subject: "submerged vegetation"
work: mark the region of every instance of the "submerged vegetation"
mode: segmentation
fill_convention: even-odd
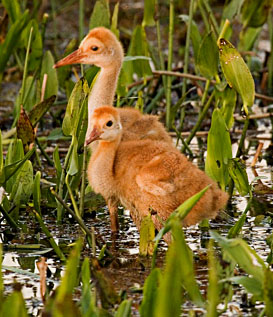
[[[272,114],[273,94],[273,55],[272,0],[228,0],[224,2],[204,0],[176,1],[150,0],[128,3],[127,7],[121,3],[104,0],[96,0],[91,11],[84,1],[36,1],[0,0],[0,109],[1,113],[0,154],[0,199],[2,252],[23,249],[36,252],[41,258],[37,265],[39,275],[28,269],[3,265],[0,280],[0,316],[27,316],[27,308],[21,292],[22,284],[14,282],[12,291],[5,291],[5,271],[13,271],[40,281],[40,292],[43,303],[42,314],[46,316],[159,316],[202,315],[213,316],[229,314],[236,285],[242,285],[248,307],[256,307],[255,314],[262,316],[273,316],[273,271],[272,209],[265,207],[261,214],[255,196],[262,195],[272,205],[272,180],[267,187],[254,169],[255,179],[250,183],[244,161],[253,147],[257,148],[253,167],[259,158],[262,147],[257,138],[249,139],[249,132],[258,133],[260,120],[265,120],[270,132],[269,145],[264,156],[272,170]],[[59,58],[72,52],[88,30],[97,26],[106,26],[124,43],[126,54],[118,84],[115,106],[120,107],[127,105],[148,113],[158,114],[181,149],[190,159],[198,159],[208,175],[232,196],[245,197],[247,204],[235,217],[231,206],[227,206],[224,217],[215,222],[228,222],[229,231],[224,234],[212,229],[206,220],[199,227],[209,235],[205,261],[208,271],[206,287],[202,287],[195,270],[197,254],[187,244],[181,221],[204,194],[207,187],[183,203],[167,220],[163,229],[154,236],[154,229],[150,217],[144,219],[140,233],[139,257],[150,256],[149,275],[135,291],[141,293],[141,303],[125,291],[119,293],[104,272],[104,268],[117,265],[117,257],[113,249],[95,229],[94,215],[104,204],[101,197],[94,195],[86,179],[86,166],[90,155],[84,145],[87,123],[87,98],[99,70],[95,67],[66,66],[57,70],[52,67]],[[255,222],[268,228],[268,236],[262,237],[269,248],[265,257],[256,252],[242,230],[246,223],[250,210]],[[66,245],[56,238],[56,230],[66,224],[81,227]],[[61,278],[47,276],[48,266],[44,256],[57,258],[59,268],[66,268]],[[163,268],[158,265],[163,234],[172,233],[173,240],[166,253]],[[5,104],[4,94],[16,82],[16,98]],[[192,140],[198,140],[198,157],[191,147]],[[48,217],[54,217],[54,225],[48,225]],[[52,283],[60,283],[53,293]],[[79,18],[75,22],[75,9]],[[142,6],[135,10],[136,3]],[[64,20],[69,19],[71,26]]]

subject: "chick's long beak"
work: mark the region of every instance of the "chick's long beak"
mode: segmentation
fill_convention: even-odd
[[[72,64],[81,63],[83,57],[84,59],[85,55],[80,49],[77,49],[77,50],[73,52],[56,63],[53,67],[53,68],[57,68],[63,66]]]
[[[92,142],[98,140],[100,136],[102,133],[103,132],[99,130],[98,127],[94,126],[94,127],[89,136],[86,140],[85,143],[85,145],[89,145]]]

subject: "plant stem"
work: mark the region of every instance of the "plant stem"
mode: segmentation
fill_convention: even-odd
[[[206,13],[202,5],[202,1],[200,0],[198,0],[198,5],[200,12],[202,16],[202,19],[205,25],[206,30],[207,34],[210,30],[210,27]]]
[[[230,21],[227,19],[226,19],[224,24],[219,35],[217,42],[218,44],[218,42],[221,38],[225,38],[225,35],[230,25]]]
[[[42,146],[38,138],[36,137],[35,136],[35,141],[42,154],[45,158],[50,166],[54,166],[54,162],[53,161],[46,152]]]
[[[214,89],[209,99],[204,107],[202,112],[199,117],[197,122],[185,142],[189,145],[191,141],[200,127],[202,122],[205,117],[213,99],[215,94],[215,90]],[[184,153],[186,149],[186,146],[183,146],[181,150],[182,153]]]
[[[189,60],[189,53],[191,34],[191,29],[193,17],[194,3],[195,0],[191,0],[190,4],[189,13],[189,18],[187,32],[185,49],[184,62],[183,72],[186,73],[188,73]],[[184,106],[181,110],[180,121],[180,127],[181,131],[183,129],[185,114],[185,108]],[[182,92],[182,96],[185,95],[185,94],[187,90],[187,81],[185,77],[183,80]]]
[[[0,210],[3,216],[6,220],[9,225],[17,231],[18,229],[19,231],[19,226],[4,208],[0,205]]]
[[[268,17],[268,21],[267,19],[269,33],[270,39],[270,47],[271,47],[270,51],[270,55],[268,61],[268,89],[270,94],[272,94],[273,92],[273,31],[272,18],[272,14],[269,14]]]
[[[48,238],[51,245],[55,252],[61,260],[61,261],[65,261],[66,259],[66,258],[60,248],[56,243],[53,237],[50,232],[45,225],[42,219],[37,211],[33,210],[33,212],[36,218],[40,225],[42,230],[45,234],[47,238]]]
[[[19,104],[21,105],[24,99],[25,89],[25,88],[27,73],[28,64],[29,54],[31,44],[33,29],[33,27],[31,27],[29,37],[27,48],[25,61],[24,68],[22,84],[22,89],[20,97],[20,102]]]
[[[84,206],[85,190],[85,186],[86,172],[87,154],[87,147],[84,147],[83,158],[82,178],[81,183],[80,196],[80,200],[79,213],[81,217],[83,216],[84,212]]]
[[[73,148],[73,147],[72,143],[71,143],[67,154],[65,160],[60,179],[59,190],[59,195],[62,199],[63,197],[63,193],[65,178],[65,172],[68,166],[69,161]],[[63,208],[61,204],[59,203],[58,202],[57,211],[57,223],[61,223],[62,218],[63,214]]]
[[[201,102],[202,106],[204,106],[207,96],[210,85],[210,81],[209,78],[206,82],[205,89],[202,97],[202,101]]]
[[[219,32],[219,28],[216,20],[212,10],[211,9],[211,8],[207,0],[202,0],[204,4],[205,8],[205,9],[209,15],[211,22],[217,36],[218,37]]]
[[[78,218],[79,217],[80,219],[80,216],[77,204],[74,197],[72,190],[69,183],[69,174],[67,174],[65,180],[66,185],[70,196],[70,198],[72,202],[75,212]]]
[[[168,45],[168,70],[169,72],[172,68],[173,50],[173,41],[174,21],[174,0],[169,0],[169,24]],[[168,77],[166,81],[167,90],[166,95],[166,125],[169,130],[171,127],[171,99],[171,87],[172,77]]]
[[[247,115],[245,120],[243,129],[239,144],[238,149],[236,154],[236,158],[240,157],[243,151],[245,138],[249,123],[249,115]]]

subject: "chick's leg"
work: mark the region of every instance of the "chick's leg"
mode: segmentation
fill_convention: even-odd
[[[112,232],[116,232],[119,230],[118,215],[118,200],[114,198],[110,198],[107,202],[107,204],[109,211],[110,216],[111,230]]]

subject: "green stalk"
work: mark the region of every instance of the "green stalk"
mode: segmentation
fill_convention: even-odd
[[[84,35],[84,0],[79,0],[79,40],[81,41],[83,39]],[[84,74],[83,64],[81,64],[81,76],[85,75]]]
[[[205,25],[206,30],[207,34],[210,30],[210,27],[206,13],[202,5],[202,1],[200,0],[198,0],[198,5],[200,12],[202,16],[202,19]]]
[[[204,106],[207,96],[211,81],[208,79],[206,82],[205,89],[202,97],[202,101],[201,102],[202,106]]]
[[[25,88],[27,73],[28,64],[29,54],[31,44],[33,29],[33,27],[31,27],[29,37],[27,48],[25,61],[24,68],[22,84],[22,89],[20,97],[20,102],[19,104],[21,105],[24,99],[25,89]]]
[[[86,175],[87,151],[87,147],[84,147],[83,158],[82,178],[81,183],[80,196],[80,200],[79,213],[80,217],[82,217],[84,213],[84,207],[85,189],[85,183]]]
[[[4,208],[0,205],[0,210],[3,216],[6,220],[9,225],[17,231],[18,229],[19,231],[19,226]]]
[[[207,12],[209,16],[216,34],[218,37],[219,32],[219,28],[216,20],[212,10],[211,9],[211,8],[207,0],[202,0],[204,4],[205,8],[205,9]]]
[[[161,38],[162,36],[160,30],[160,21],[158,15],[159,10],[158,9],[158,0],[156,0],[155,3],[156,13],[157,17],[156,22],[157,42],[158,46],[158,51],[160,63],[160,66],[161,70],[165,70],[164,58],[162,52],[162,47]],[[165,94],[167,94],[167,87],[166,80],[166,76],[162,76],[163,84],[165,90]]]
[[[59,195],[62,199],[63,198],[63,194],[65,178],[65,172],[68,166],[70,157],[72,152],[73,147],[71,143],[67,154],[65,160],[61,175],[60,179],[59,190]],[[57,211],[57,223],[61,223],[63,214],[63,208],[61,204],[59,203],[58,202]]]
[[[189,145],[191,141],[200,127],[202,122],[206,115],[213,99],[215,94],[215,90],[214,89],[209,99],[204,107],[202,112],[199,117],[197,122],[185,142]],[[182,153],[184,153],[186,149],[186,146],[183,146],[181,150]]]
[[[189,10],[189,19],[187,31],[186,42],[185,50],[184,63],[183,71],[184,73],[188,73],[189,59],[189,53],[191,34],[191,28],[193,17],[194,5],[194,1],[196,0],[191,0]],[[185,108],[184,106],[181,110],[180,121],[180,129],[182,132],[184,122],[185,114]],[[185,94],[187,90],[187,79],[183,77],[182,96],[185,95]]]
[[[54,166],[54,162],[53,161],[46,152],[42,146],[38,138],[36,137],[35,136],[35,141],[39,148],[42,154],[45,158],[47,162],[50,166]]]
[[[71,188],[69,182],[69,174],[67,174],[65,180],[66,185],[70,196],[70,198],[72,202],[72,204],[74,208],[76,214],[80,219],[80,215],[78,207],[76,202]]]
[[[249,123],[249,115],[247,115],[245,120],[243,129],[239,144],[238,149],[236,154],[236,158],[239,158],[241,155],[243,151],[244,143]]]
[[[65,261],[66,259],[66,258],[63,253],[59,247],[56,243],[53,237],[50,232],[45,225],[42,219],[37,211],[33,210],[33,214],[34,213],[36,218],[40,225],[42,230],[45,234],[46,236],[49,240],[50,244],[61,261]]]
[[[169,31],[168,38],[169,36],[168,43],[168,71],[171,71],[172,67],[173,51],[173,42],[174,22],[174,0],[169,0],[170,5],[169,6]],[[166,125],[169,130],[171,127],[171,99],[171,88],[172,76],[168,76],[166,82],[167,89],[166,94]]]
[[[220,38],[225,38],[225,35],[230,25],[230,21],[227,19],[226,19],[219,35],[217,42],[218,42]]]
[[[268,21],[267,19],[268,24],[268,28],[270,37],[270,41],[271,51],[268,61],[268,89],[270,94],[272,94],[273,92],[273,33],[272,16],[270,13],[268,16]]]

